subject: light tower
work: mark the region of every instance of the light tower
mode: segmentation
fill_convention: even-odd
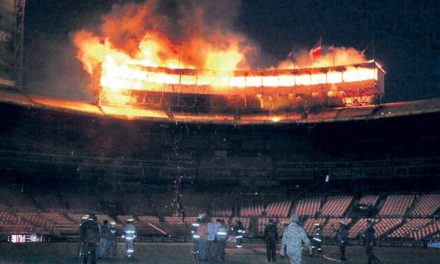
[[[24,32],[24,28],[25,6],[25,0],[15,0],[15,5],[14,9],[16,18],[15,29],[15,68],[16,88],[20,90],[23,84],[23,54]]]

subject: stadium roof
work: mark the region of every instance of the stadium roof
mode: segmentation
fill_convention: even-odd
[[[42,109],[103,117],[137,120],[144,120],[168,122],[181,122],[215,124],[262,124],[313,123],[334,122],[388,118],[440,112],[440,98],[416,101],[406,102],[387,103],[379,105],[373,105],[353,107],[340,107],[332,108],[312,109],[307,113],[299,111],[298,112],[263,114],[256,113],[235,115],[233,114],[218,114],[214,115],[205,113],[201,114],[174,112],[158,109],[153,109],[149,110],[107,106],[99,106],[90,102],[69,100],[60,98],[46,97],[34,95],[30,95],[16,90],[6,89],[0,89],[0,103],[19,105],[38,109]]]

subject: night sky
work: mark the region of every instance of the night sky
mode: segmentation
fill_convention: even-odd
[[[440,9],[438,1],[384,0],[365,0],[359,1],[343,0],[321,1],[269,0],[242,0],[238,14],[234,21],[234,29],[248,37],[260,47],[262,52],[261,57],[269,63],[274,63],[285,58],[292,49],[309,49],[322,37],[323,44],[350,47],[360,50],[366,49],[367,58],[376,58],[384,67],[387,72],[385,101],[405,101],[440,97]],[[86,73],[81,70],[81,65],[75,58],[75,50],[71,42],[73,32],[81,29],[98,30],[102,15],[110,11],[114,3],[125,3],[120,0],[30,0],[26,2],[25,41],[25,90],[33,93],[78,99],[91,99],[86,88],[88,81]],[[160,3],[169,9],[175,8],[177,0],[164,0]]]

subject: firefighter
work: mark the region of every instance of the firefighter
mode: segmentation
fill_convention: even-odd
[[[134,249],[133,245],[134,240],[136,237],[136,230],[134,224],[133,225],[134,221],[133,218],[129,218],[126,220],[126,224],[123,231],[122,237],[125,241],[126,245],[126,255],[129,259],[130,258],[134,257]]]
[[[278,239],[278,236],[277,227],[275,224],[273,219],[269,219],[269,223],[266,226],[264,232],[264,239],[266,244],[266,248],[267,258],[268,263],[272,262],[276,262],[276,243]]]
[[[340,228],[337,234],[337,241],[339,246],[340,252],[340,261],[346,261],[345,253],[345,249],[348,241],[348,235],[347,226],[345,222],[341,220],[340,222],[339,220]]]
[[[84,243],[80,240],[82,239],[79,239],[78,250],[78,257],[81,258],[84,256]],[[82,224],[88,220],[89,219],[89,215],[87,214],[85,215],[83,215],[81,219],[80,228],[80,234],[81,232],[81,228]]]
[[[322,251],[321,245],[323,237],[322,229],[320,224],[318,223],[316,223],[315,226],[315,231],[312,240],[312,249],[318,253],[321,253]]]
[[[107,254],[108,255],[112,254],[110,255],[114,258],[118,257],[117,256],[117,231],[116,222],[114,221],[113,220],[110,224],[110,233],[108,245]]]
[[[242,242],[244,237],[245,231],[242,225],[241,221],[237,220],[235,226],[234,225],[233,230],[235,234],[236,244],[236,248],[242,248]]]
[[[198,230],[199,226],[204,215],[203,214],[199,214],[198,218],[191,224],[191,232],[193,244],[193,247],[192,252],[195,258],[197,259],[198,253],[199,255],[198,246],[199,237]]]
[[[83,259],[83,264],[87,264],[89,256],[90,255],[91,260],[91,264],[96,264],[96,249],[100,239],[99,225],[97,222],[97,218],[93,214],[81,225],[80,230],[80,240],[83,245],[83,250],[84,254]]]
[[[372,221],[369,218],[367,221],[367,228],[364,235],[365,243],[366,254],[368,259],[368,264],[373,263],[373,264],[380,263],[380,260],[374,255],[373,251],[373,247],[374,247],[376,243],[375,238],[375,233]]]
[[[291,218],[292,222],[284,231],[280,251],[280,255],[283,256],[287,255],[290,263],[295,264],[302,263],[302,241],[308,247],[310,256],[312,253],[312,249],[310,241],[303,227],[299,225],[299,220],[298,216],[294,214]]]
[[[227,228],[223,219],[218,219],[218,221],[216,221],[220,224],[218,228],[216,236],[217,246],[217,256],[219,260],[225,261],[225,250],[228,233]]]

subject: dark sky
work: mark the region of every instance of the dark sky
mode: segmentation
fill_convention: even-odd
[[[250,38],[260,46],[264,55],[270,60],[282,60],[294,48],[303,48],[308,49],[322,37],[323,44],[351,47],[361,50],[367,47],[366,53],[369,58],[375,57],[384,67],[387,72],[385,101],[404,101],[440,97],[440,6],[436,0],[417,1],[413,0],[363,0],[359,1],[345,0],[322,1],[308,0],[299,1],[291,0],[242,0],[239,15],[234,22],[234,29]],[[87,76],[81,69],[81,65],[74,57],[74,49],[70,40],[74,31],[84,28],[97,29],[100,23],[100,16],[111,10],[112,4],[125,2],[120,0],[28,0],[26,8],[25,37],[25,83],[28,91],[51,95],[82,99],[89,97],[86,91]],[[162,0],[171,9],[177,0]],[[372,42],[374,39],[374,55]]]

